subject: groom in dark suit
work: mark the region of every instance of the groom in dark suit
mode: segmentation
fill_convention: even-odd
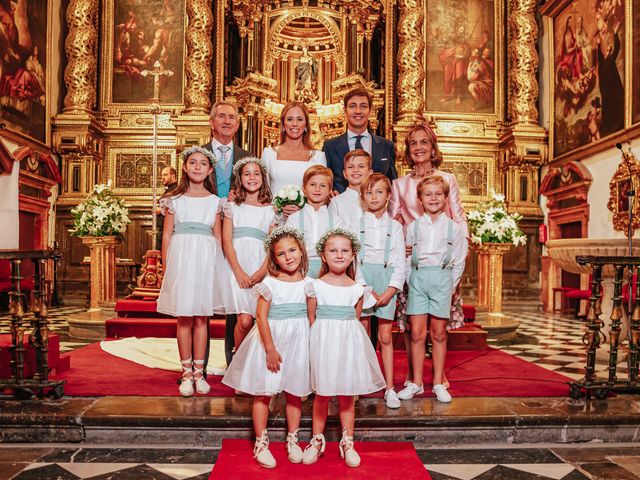
[[[233,163],[252,154],[244,150],[233,141],[239,126],[239,113],[235,104],[225,101],[219,101],[214,104],[211,111],[209,120],[212,132],[212,141],[202,146],[212,152],[218,160],[214,170],[216,181],[219,198],[228,197],[233,179]],[[225,334],[225,355],[227,364],[230,364],[233,355],[234,339],[234,331],[237,320],[237,315],[226,315]],[[209,352],[207,343],[207,361]]]
[[[347,132],[324,143],[323,150],[326,156],[328,166],[334,173],[334,189],[341,193],[349,186],[343,175],[344,166],[343,159],[349,151],[361,148],[371,154],[373,160],[372,169],[387,176],[391,181],[398,176],[395,164],[395,148],[393,142],[372,133],[368,130],[368,121],[372,103],[372,98],[369,92],[363,88],[357,88],[347,93],[343,101],[346,120],[348,125]]]

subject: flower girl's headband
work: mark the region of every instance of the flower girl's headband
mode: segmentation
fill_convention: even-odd
[[[348,230],[341,228],[335,228],[328,230],[325,234],[321,236],[316,245],[316,251],[320,256],[324,251],[324,247],[328,239],[334,236],[340,236],[348,238],[351,242],[353,251],[356,255],[360,251],[361,247],[360,241],[356,235],[352,232]]]
[[[233,174],[237,176],[244,166],[250,163],[253,163],[258,165],[265,174],[267,169],[265,162],[261,159],[255,157],[246,157],[233,164]]]
[[[276,228],[265,238],[264,243],[264,249],[266,253],[269,253],[271,244],[279,240],[284,237],[293,236],[298,239],[304,247],[304,233],[296,228],[284,226]]]
[[[199,146],[192,146],[182,151],[181,157],[182,161],[184,164],[189,157],[190,156],[195,153],[200,153],[207,157],[212,167],[214,167],[218,161],[211,151]]]

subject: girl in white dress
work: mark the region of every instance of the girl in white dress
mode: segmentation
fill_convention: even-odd
[[[258,296],[257,321],[238,350],[222,381],[233,388],[255,395],[253,407],[253,420],[256,437],[254,457],[259,464],[267,468],[275,468],[276,462],[269,449],[269,439],[266,430],[271,397],[284,390],[286,397],[286,414],[288,429],[286,444],[289,461],[299,464],[302,460],[302,451],[298,444],[298,433],[301,415],[301,397],[311,393],[309,370],[309,324],[307,316],[307,300],[305,288],[305,276],[307,261],[302,233],[293,228],[281,227],[272,231],[264,242],[268,257],[268,275],[261,284],[254,285],[254,293]]]
[[[272,192],[276,192],[281,188],[288,185],[301,186],[304,172],[313,165],[321,165],[326,166],[326,158],[324,152],[315,150],[311,142],[311,126],[307,107],[302,102],[290,102],[283,107],[280,118],[280,144],[274,148],[266,146],[261,157],[265,162],[269,175],[269,182]],[[285,214],[290,214],[297,210],[296,206],[290,205],[284,208]]]
[[[330,397],[338,396],[340,421],[343,435],[339,445],[340,453],[349,467],[360,466],[360,458],[355,450],[353,441],[355,412],[355,396],[372,393],[386,387],[374,349],[363,325],[359,320],[364,302],[365,288],[355,281],[355,260],[360,247],[357,237],[350,231],[338,228],[328,231],[317,244],[317,251],[322,260],[320,278],[307,284],[308,312],[311,325],[310,342],[311,385],[316,394],[313,407],[312,438],[303,455],[303,463],[314,464],[325,449],[325,439],[323,433],[327,417]]]
[[[208,317],[222,305],[216,271],[223,261],[220,244],[221,233],[220,210],[220,198],[215,194],[216,184],[212,176],[216,159],[208,150],[198,147],[192,147],[182,152],[183,170],[179,186],[160,200],[160,207],[165,218],[163,231],[162,256],[165,268],[164,277],[157,303],[157,312],[177,316],[177,341],[183,373],[179,389],[180,395],[191,396],[196,391],[202,394],[208,393],[210,388],[203,375],[203,371],[207,340]]]
[[[224,253],[232,274],[228,274],[224,295],[225,313],[230,314],[237,314],[237,321],[234,331],[234,342],[236,351],[250,330],[256,313],[257,298],[253,294],[251,288],[262,280],[267,272],[266,257],[262,247],[262,243],[275,221],[275,213],[271,204],[272,195],[267,182],[264,163],[259,159],[252,157],[247,157],[234,164],[234,183],[233,188],[236,193],[234,202],[225,202],[223,206],[224,217],[222,234]]]
[[[317,278],[320,271],[321,261],[316,249],[316,243],[327,231],[341,225],[340,218],[327,208],[333,183],[333,172],[327,167],[317,165],[310,168],[305,172],[303,180],[303,191],[307,202],[302,209],[293,213],[287,218],[286,225],[301,230],[305,236],[305,246],[309,260],[309,266],[308,277]]]

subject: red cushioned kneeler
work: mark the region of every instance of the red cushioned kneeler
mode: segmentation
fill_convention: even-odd
[[[60,354],[60,344],[59,335],[49,335],[48,352],[48,366],[50,371],[56,371],[59,373],[69,367],[67,362],[61,363]],[[11,344],[11,338],[10,334],[0,334],[0,378],[4,379],[11,378],[11,366],[10,368],[11,354],[9,348]],[[36,363],[36,352],[29,344],[28,337],[26,334],[23,343],[25,349],[25,367],[24,372],[25,378],[30,377],[35,373]]]
[[[176,338],[176,318],[145,318],[119,317],[110,319],[105,322],[106,338],[122,338],[131,337],[144,338],[148,337],[167,338]],[[209,320],[209,329],[211,338],[225,338],[225,320],[216,318]]]

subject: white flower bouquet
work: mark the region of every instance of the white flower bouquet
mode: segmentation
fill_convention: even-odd
[[[74,228],[70,231],[72,235],[80,237],[85,236],[104,236],[121,235],[125,230],[127,225],[130,221],[128,214],[128,210],[123,200],[114,197],[111,191],[111,180],[106,184],[101,184],[95,185],[93,192],[88,196],[86,200],[70,211],[73,218]]]
[[[469,212],[467,218],[472,242],[479,245],[487,243],[508,243],[516,246],[526,244],[526,237],[517,225],[523,216],[518,213],[509,214],[506,207],[504,195],[498,194],[491,190],[491,200],[478,204],[477,209]]]
[[[300,186],[288,185],[279,189],[275,196],[274,195],[273,203],[277,211],[282,212],[283,207],[287,205],[295,205],[301,208],[305,205],[306,199]]]

